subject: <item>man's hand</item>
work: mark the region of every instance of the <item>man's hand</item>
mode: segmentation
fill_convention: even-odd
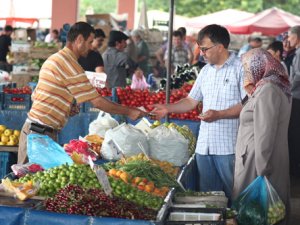
[[[153,117],[155,117],[156,120],[159,120],[164,117],[168,114],[168,110],[166,106],[167,105],[161,104],[154,104],[153,107],[154,105],[154,109],[151,113]]]
[[[136,120],[143,117],[147,116],[148,113],[139,109],[135,108],[131,108],[129,112],[128,117],[132,120]]]
[[[204,113],[201,113],[199,116],[199,117],[202,121],[209,122],[213,122],[220,119],[219,111],[213,110],[209,110]]]

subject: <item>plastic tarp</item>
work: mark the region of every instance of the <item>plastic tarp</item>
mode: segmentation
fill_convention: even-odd
[[[247,12],[234,9],[225,9],[227,10],[223,10],[209,14],[204,15],[192,18],[187,21],[186,24],[187,27],[196,28],[202,28],[210,24],[218,24],[224,26],[226,26],[241,20],[252,17],[255,14]]]
[[[290,13],[284,11],[275,7],[267,9],[249,18],[232,24],[227,26],[227,28],[231,33],[238,34],[250,34],[254,32],[259,32],[263,35],[274,35],[274,36],[287,31],[291,27],[300,24],[300,17],[294,15]]]
[[[135,220],[131,220],[111,218],[87,217],[89,216],[74,215],[55,213],[48,212],[14,207],[0,206],[0,224],[3,225],[38,225],[42,224],[47,225],[72,225],[76,224],[85,225],[149,225],[154,224],[149,221]]]

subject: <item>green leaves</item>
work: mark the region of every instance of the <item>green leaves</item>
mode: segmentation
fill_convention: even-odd
[[[175,0],[175,10],[177,15],[181,15],[185,16],[192,17],[203,15],[222,10],[231,8],[256,13],[268,8],[275,7],[280,8],[293,14],[300,16],[300,0],[254,0],[250,1],[246,0],[229,0],[231,1],[221,0]],[[80,0],[80,17],[83,18],[88,8],[92,7],[95,14],[117,12],[117,4],[118,0]],[[169,11],[170,4],[170,0],[146,0],[148,10],[161,10],[167,12]],[[140,11],[142,1],[140,0],[138,3],[138,11]]]

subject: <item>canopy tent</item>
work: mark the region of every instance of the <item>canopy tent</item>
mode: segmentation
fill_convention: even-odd
[[[39,22],[38,19],[34,18],[24,18],[12,17],[9,17],[5,18],[0,18],[0,22],[3,22],[5,26],[6,25],[10,25],[14,27],[18,27],[18,24],[24,24],[22,23],[27,24],[29,25],[27,26],[33,26],[34,24]]]
[[[0,0],[0,27],[7,25],[5,24],[10,24],[14,27],[31,28],[39,26],[45,28],[50,28],[51,24],[52,0],[25,0],[27,1],[21,0]],[[33,6],[39,10],[32,10]]]
[[[259,32],[263,35],[277,35],[286,31],[291,27],[296,25],[300,25],[300,17],[294,15],[290,13],[284,11],[275,7],[268,9],[256,14],[249,18],[232,24],[227,26],[228,30],[232,33],[237,34],[250,34],[254,32]]]
[[[253,16],[255,14],[247,12],[234,9],[227,9],[225,10],[224,10],[213,13],[200,16],[189,19],[186,23],[186,27],[193,28],[202,28],[210,24],[217,24],[225,26],[229,25],[233,23]]]

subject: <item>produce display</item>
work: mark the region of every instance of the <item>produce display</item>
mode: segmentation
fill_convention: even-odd
[[[83,189],[82,187],[74,185],[69,185],[62,189],[52,198],[47,199],[44,204],[48,211],[63,213],[74,214],[78,214],[82,215],[120,218],[133,219],[154,220],[156,216],[157,212],[151,209],[138,206],[133,203],[123,199],[116,197],[111,198],[107,196],[104,192],[98,189]]]
[[[184,64],[183,66],[179,65],[176,66],[175,71],[173,75],[171,75],[170,82],[170,89],[176,89],[181,88],[184,84],[186,82],[193,83],[196,79],[197,76],[195,75],[197,74],[199,69],[198,64],[193,65],[191,66],[188,64]],[[166,79],[162,79],[160,82],[160,87],[165,90],[167,81]]]
[[[189,141],[189,145],[188,149],[190,154],[190,156],[194,153],[196,148],[197,140],[193,133],[189,128],[189,127],[185,125],[181,126],[178,125],[174,123],[170,123],[166,122],[162,124],[169,128],[175,128],[180,134],[184,136],[184,138],[188,140]],[[153,129],[158,126],[160,126],[162,123],[159,121],[154,121],[151,127]]]
[[[133,185],[129,182],[127,183],[123,180],[117,177],[109,177],[109,181],[111,186],[113,190],[113,195],[127,200],[132,202],[140,206],[144,206],[155,210],[159,210],[161,208],[164,199],[160,196],[157,196],[140,189],[135,185]]]
[[[55,43],[49,43],[41,41],[36,41],[33,46],[33,48],[57,48],[57,44]]]
[[[145,154],[141,153],[140,154],[126,158],[126,159],[123,158],[116,163],[122,165],[132,161],[140,161],[144,160],[145,161],[149,161],[154,164],[159,166],[163,171],[172,177],[174,177],[174,178],[178,175],[179,169],[179,167],[175,167],[172,163],[166,161],[162,161],[150,158],[148,158]]]
[[[18,145],[19,142],[20,132],[19,130],[15,130],[8,128],[4,125],[0,125],[0,138],[1,136],[0,146],[6,145],[9,146],[14,146]]]
[[[64,148],[68,155],[72,158],[74,162],[82,164],[83,163],[88,163],[88,158],[89,156],[93,159],[91,160],[96,160],[100,151],[100,146],[95,144],[89,144],[88,142],[75,139],[69,141],[69,143],[64,145]],[[95,150],[99,151],[97,152],[93,151]]]
[[[123,172],[127,174],[125,182],[130,183],[132,182],[138,186],[145,186],[139,188],[147,189],[148,180],[149,184],[151,187],[148,192],[154,192],[154,188],[163,188],[160,191],[163,197],[167,192],[163,191],[165,188],[168,192],[170,187],[177,187],[178,185],[175,179],[171,177],[167,174],[158,166],[149,161],[139,160],[135,161],[131,161],[124,164],[112,164],[116,167],[109,170],[109,175],[118,176],[118,171],[122,171],[121,172],[120,178]]]
[[[30,60],[29,63],[31,71],[39,71],[46,59],[34,58]]]
[[[37,195],[47,197],[51,197],[55,195],[59,190],[65,187],[70,184],[75,185],[81,186],[83,188],[96,188],[101,189],[101,186],[99,182],[95,173],[91,169],[88,165],[78,164],[74,164],[72,165],[63,165],[49,169],[45,171],[40,171],[34,174],[28,174],[16,180],[15,182],[22,183],[31,182],[39,184],[39,189]],[[113,190],[113,195],[121,198],[126,199],[137,204],[138,205],[143,206],[157,210],[160,208],[163,202],[163,198],[169,190],[169,188],[163,187],[159,190],[157,195],[152,195],[152,194],[138,188],[137,185],[132,185],[129,179],[125,183],[126,179],[123,174],[121,177],[113,176],[109,177],[109,181],[111,186]]]
[[[153,104],[166,104],[166,95],[165,91],[151,92],[147,89],[143,90],[133,90],[128,86],[124,88],[117,88],[117,96],[119,100],[120,104],[127,106],[136,107],[144,107],[148,111],[153,111]],[[192,87],[192,84],[185,83],[180,89],[175,89],[171,91],[170,96],[170,102],[173,103],[178,101],[183,98],[187,96],[190,91]],[[185,120],[185,119],[198,121],[200,120],[198,117],[202,110],[201,105],[194,109],[189,112],[180,114],[171,113],[169,118],[176,118],[180,119]]]
[[[29,86],[25,86],[21,88],[13,88],[5,87],[3,90],[4,93],[7,94],[27,94],[31,95],[32,91],[32,90]],[[24,102],[24,99],[23,100]]]
[[[23,201],[31,197],[35,196],[38,190],[38,185],[36,185],[31,181],[23,182],[23,183],[15,181],[11,181],[10,179],[6,178],[7,179],[2,179],[2,185],[3,185],[5,190],[8,192],[15,194],[17,198]]]
[[[80,185],[85,188],[101,188],[100,184],[95,174],[88,165],[72,164],[74,165],[63,165],[49,169],[44,171],[40,171],[34,174],[28,174],[15,181],[23,183],[30,181],[39,182],[40,187],[37,195],[46,197],[50,196],[54,196],[59,190],[69,184],[75,184]]]
[[[112,96],[112,90],[108,88],[104,87],[105,88],[96,88],[97,92],[103,97],[110,96]]]

